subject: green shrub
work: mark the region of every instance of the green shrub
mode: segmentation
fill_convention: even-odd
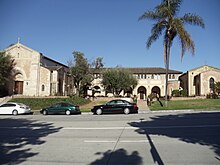
[[[187,97],[188,95],[187,94],[187,90],[183,89],[185,90],[173,90],[172,92],[172,96],[175,97]]]
[[[206,97],[208,99],[218,99],[218,95],[214,93],[209,93],[211,94],[207,94]]]
[[[179,90],[173,90],[172,92],[172,96],[175,97],[180,97],[181,95]]]
[[[182,90],[180,91],[180,95],[183,97],[187,97],[188,96],[187,91],[185,88],[184,90]]]

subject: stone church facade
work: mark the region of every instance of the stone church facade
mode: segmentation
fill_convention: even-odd
[[[218,68],[206,65],[199,67],[188,71],[180,76],[179,81],[180,79],[180,85],[182,88],[187,90],[188,94],[188,96],[206,96],[206,95],[214,92],[214,83],[216,82],[220,82],[220,69]]]
[[[51,96],[58,95],[62,96],[67,95],[71,95],[73,90],[73,82],[69,74],[69,67],[54,60],[49,58],[41,53],[34,50],[18,42],[18,43],[11,45],[7,48],[4,51],[14,59],[15,63],[15,67],[13,71],[12,77],[12,81],[10,81],[8,85],[9,93],[11,95],[38,96]]]

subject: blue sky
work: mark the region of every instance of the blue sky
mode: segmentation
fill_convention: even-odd
[[[146,10],[151,10],[162,1],[158,0],[35,0],[0,0],[0,18],[1,22],[0,39],[0,48],[1,50],[13,43],[17,42],[19,36],[21,43],[29,47],[42,53],[48,57],[65,64],[73,58],[72,51],[79,51],[84,53],[86,58],[91,62],[97,57],[103,57],[105,67],[114,67],[118,65],[124,67],[164,67],[162,37],[148,49],[145,44],[150,33],[153,22],[147,21],[138,21],[138,19]],[[180,52],[181,48],[178,40],[175,40],[171,52],[170,68],[184,72],[190,69],[201,66],[205,64],[220,68],[220,20],[220,0],[184,0],[179,15],[190,12],[198,14],[203,18],[206,25],[205,29],[195,26],[186,26],[187,31],[189,32],[196,45],[196,53],[194,57],[187,51],[181,63]]]

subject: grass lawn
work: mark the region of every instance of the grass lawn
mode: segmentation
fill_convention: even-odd
[[[9,101],[14,102],[16,102],[23,103],[29,106],[30,106],[30,107],[34,112],[35,110],[37,111],[43,108],[48,107],[56,103],[61,102],[67,102],[71,103],[75,105],[80,105],[78,106],[84,105],[90,103],[90,101],[76,96],[72,96],[74,97],[64,98],[45,98],[47,97],[43,98],[14,98],[11,100]]]
[[[162,108],[158,101],[153,102],[153,103],[150,107],[149,105],[150,110],[154,111],[159,110],[182,110],[186,109],[201,110],[220,110],[220,99],[195,99],[191,100],[174,100],[168,101],[168,105],[167,107],[163,106]],[[166,102],[162,101],[163,105],[165,105],[165,103]]]

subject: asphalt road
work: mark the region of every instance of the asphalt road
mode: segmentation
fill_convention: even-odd
[[[95,165],[140,165],[157,164],[161,165],[166,164],[200,164],[220,164],[220,113],[216,112],[208,113],[188,113],[158,113],[119,115],[104,115],[100,116],[87,114],[74,116],[56,115],[45,116],[39,115],[0,116],[0,164],[8,164],[41,165],[48,164]]]

